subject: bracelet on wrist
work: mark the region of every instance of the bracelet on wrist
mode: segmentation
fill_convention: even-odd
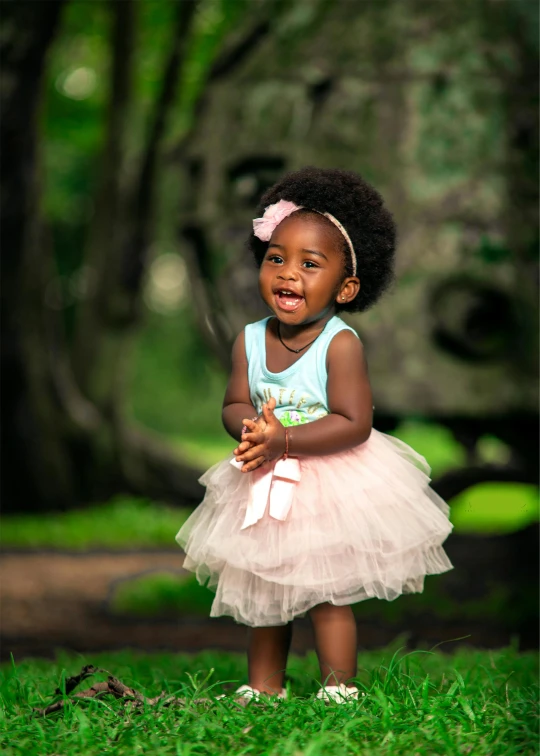
[[[283,460],[286,460],[288,458],[289,446],[289,430],[286,426],[285,431],[285,451],[282,457]]]

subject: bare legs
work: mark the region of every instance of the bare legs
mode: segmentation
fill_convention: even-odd
[[[248,653],[249,684],[260,691],[268,693],[280,693],[282,688],[292,634],[292,622],[284,626],[264,627],[251,629],[250,635]]]
[[[325,603],[312,608],[309,612],[315,635],[316,650],[319,661],[322,684],[333,685],[346,684],[357,674],[357,643],[356,622],[350,606],[336,606]],[[292,622],[284,626],[255,628],[251,630],[248,651],[249,684],[258,690],[269,693],[279,693],[282,687],[292,633]]]
[[[357,634],[356,621],[350,606],[336,606],[326,603],[313,607],[309,612],[315,635],[316,650],[319,661],[322,683],[326,685],[338,685],[342,683],[347,684],[357,673]]]

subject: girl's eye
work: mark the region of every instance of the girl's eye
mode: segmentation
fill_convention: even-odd
[[[317,267],[317,266],[314,262],[310,261],[305,261],[303,264],[303,266],[307,267],[308,269]]]
[[[276,255],[272,255],[268,257],[267,260],[271,262],[278,263],[278,264],[282,262],[282,258],[280,256]]]

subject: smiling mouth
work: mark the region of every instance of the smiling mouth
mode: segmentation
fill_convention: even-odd
[[[289,290],[284,289],[282,290],[278,290],[274,292],[277,303],[280,309],[288,312],[292,312],[296,310],[304,300],[304,297]]]

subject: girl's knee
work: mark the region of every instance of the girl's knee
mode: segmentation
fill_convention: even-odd
[[[308,614],[312,619],[325,613],[330,605],[328,603],[324,603],[315,606],[308,610]]]
[[[349,615],[352,611],[351,607],[347,605],[345,606],[338,606],[325,602],[313,607],[309,610],[309,614],[312,619],[320,618],[335,617]]]

